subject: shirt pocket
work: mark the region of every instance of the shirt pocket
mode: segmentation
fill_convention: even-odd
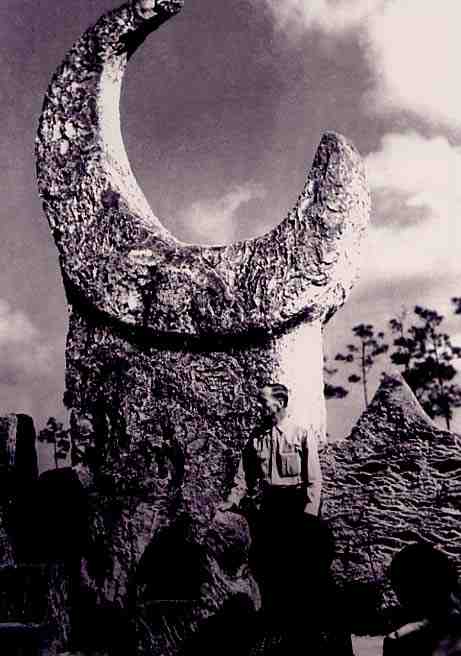
[[[281,477],[297,477],[301,475],[301,455],[296,445],[284,445],[283,449],[281,449],[277,455],[277,461],[279,473]]]

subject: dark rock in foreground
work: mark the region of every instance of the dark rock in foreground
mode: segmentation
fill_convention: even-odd
[[[69,620],[65,608],[68,595],[68,578],[61,563],[42,560],[38,546],[47,530],[36,513],[39,508],[43,516],[50,509],[47,504],[40,504],[36,493],[39,487],[36,446],[36,434],[32,418],[22,414],[10,414],[0,417],[0,653],[10,656],[33,656],[44,653],[54,653],[55,646],[65,643],[68,638]],[[52,518],[57,531],[62,518],[58,515]],[[42,652],[46,645],[47,652]]]

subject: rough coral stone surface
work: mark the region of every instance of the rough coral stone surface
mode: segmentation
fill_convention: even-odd
[[[335,564],[336,573],[345,581],[352,580],[386,585],[386,570],[394,554],[406,545],[415,542],[428,542],[441,549],[459,564],[461,553],[461,462],[460,453],[461,437],[438,428],[425,413],[402,378],[389,376],[385,378],[367,410],[361,417],[348,438],[336,445],[329,446],[323,458],[325,479],[324,490],[324,511],[334,528],[337,540],[338,554]]]
[[[322,369],[322,326],[346,298],[356,278],[359,247],[370,207],[363,164],[355,148],[343,137],[334,133],[324,134],[296,206],[278,226],[261,237],[224,246],[207,247],[180,243],[154,216],[132,174],[120,134],[119,105],[120,87],[128,58],[150,32],[179,10],[181,2],[135,0],[102,17],[71,49],[52,80],[45,99],[37,140],[37,169],[40,195],[57,245],[70,309],[65,401],[71,412],[72,462],[88,498],[88,540],[82,552],[81,585],[99,608],[130,609],[132,620],[136,616],[138,653],[177,654],[186,632],[224,606],[234,595],[244,595],[257,607],[259,594],[245,564],[249,532],[216,515],[216,505],[227,495],[243,444],[260,419],[256,398],[259,386],[277,380],[290,388],[289,413],[296,422],[310,427],[322,440],[325,426]],[[149,555],[166,543],[179,560],[198,558],[200,577],[182,597],[194,594],[195,611],[180,605],[181,585],[152,588],[145,576]],[[230,555],[242,554],[238,564]]]
[[[273,331],[287,321],[303,315],[324,319],[342,304],[356,277],[355,257],[369,211],[369,199],[362,160],[353,146],[342,136],[329,132],[323,137],[304,188],[293,210],[274,230],[261,237],[224,246],[204,247],[183,244],[169,234],[152,212],[131,171],[121,137],[118,110],[121,82],[129,55],[147,35],[171,15],[170,4],[162,3],[166,7],[151,18],[142,18],[138,3],[129,3],[105,16],[76,43],[54,76],[45,99],[37,140],[37,165],[39,189],[60,254],[67,285],[100,310],[125,323],[146,327],[157,333],[204,334],[237,334],[260,328]]]
[[[17,557],[14,532],[20,520],[14,516],[14,509],[17,505],[19,497],[27,497],[30,491],[31,485],[36,479],[38,475],[37,456],[35,445],[36,438],[34,425],[31,417],[21,414],[11,414],[0,417],[0,569],[16,565]]]
[[[18,420],[16,415],[13,414],[0,417],[0,568],[14,566],[15,562],[14,546],[10,529],[8,522],[8,510],[14,495],[13,468],[15,457],[15,450]]]
[[[0,459],[2,467],[10,467],[14,466],[15,458],[18,419],[15,414],[0,417]]]
[[[87,571],[88,585],[95,586],[113,603],[122,603],[128,592],[131,577],[149,544],[165,531],[176,518],[186,515],[189,519],[194,542],[206,544],[217,504],[224,499],[230,487],[244,442],[260,420],[259,409],[255,402],[258,388],[271,380],[281,380],[292,387],[295,376],[301,381],[307,364],[313,368],[308,383],[293,395],[291,411],[320,434],[324,423],[320,360],[320,326],[308,324],[296,327],[283,336],[242,343],[231,340],[212,349],[209,344],[142,340],[93,317],[91,323],[74,309],[71,316],[67,351],[66,400],[72,410],[72,427],[74,462],[77,470],[89,480],[90,497],[94,514]],[[100,552],[104,554],[104,585],[96,584],[92,565]],[[307,342],[307,349],[295,350],[299,340]],[[306,398],[311,400],[306,414]]]

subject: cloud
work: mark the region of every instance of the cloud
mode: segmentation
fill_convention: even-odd
[[[427,0],[284,0],[265,0],[273,15],[276,25],[296,40],[310,30],[317,30],[331,38],[351,37],[359,43],[372,73],[371,88],[362,101],[364,108],[369,114],[370,108],[379,113],[403,110],[412,112],[429,122],[461,128],[461,114],[460,109],[461,93],[458,81],[458,63],[461,58],[461,40],[458,35],[461,22],[461,3],[457,0],[444,0],[443,4]]]
[[[25,314],[20,311],[14,311],[6,301],[0,299],[0,346],[15,343],[30,342],[37,334],[37,330]]]
[[[42,337],[38,329],[24,312],[15,309],[4,300],[0,299],[0,384],[13,385],[27,384],[27,382],[50,373],[52,369],[56,351],[56,347],[53,343]]]
[[[0,299],[0,415],[11,413],[25,413],[32,416],[38,429],[43,426],[47,418],[51,415],[64,419],[64,409],[62,405],[64,358],[64,340],[62,335],[42,334],[26,313],[13,307],[6,300]]]
[[[384,0],[354,0],[351,4],[350,0],[312,0],[308,2],[304,0],[286,0],[282,2],[278,0],[265,0],[273,15],[278,26],[283,29],[289,30],[293,36],[300,36],[304,30],[316,29],[328,34],[339,35],[359,26],[369,19],[382,8]]]
[[[373,222],[364,251],[363,278],[370,280],[384,279],[407,280],[413,277],[436,275],[441,278],[458,277],[461,273],[461,259],[458,254],[461,240],[461,149],[442,137],[428,139],[414,132],[404,134],[392,133],[384,136],[379,150],[368,155],[366,162],[370,186],[373,194],[378,200],[373,209]]]
[[[459,37],[459,26],[461,22],[461,3],[457,0],[445,0],[442,4],[427,0],[387,0],[383,9],[374,13],[367,22],[365,43],[370,63],[376,76],[372,96],[376,109],[383,110],[409,110],[429,121],[461,127],[460,101],[461,95],[458,79],[459,61],[461,57],[461,41]]]
[[[426,206],[418,207],[418,211],[408,202],[409,198],[408,192],[395,189],[391,194],[388,188],[374,190],[372,198],[373,202],[373,216],[372,221],[375,226],[382,222],[387,226],[406,227],[427,220],[431,215],[430,209]]]
[[[247,184],[236,187],[220,198],[216,199],[195,202],[180,214],[178,223],[181,234],[181,239],[190,242],[205,244],[221,244],[228,243],[233,241],[239,226],[238,213],[241,208],[252,201],[263,198],[266,193],[262,185],[252,184]]]
[[[453,145],[444,137],[426,138],[415,132],[389,133],[382,137],[380,150],[367,156],[366,161],[369,183],[372,190],[387,190],[407,196],[407,208],[427,208],[437,215],[443,214],[452,217],[455,212],[459,211],[461,204],[461,147]]]

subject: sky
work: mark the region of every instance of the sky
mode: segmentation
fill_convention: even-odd
[[[122,130],[133,170],[155,214],[177,238],[198,243],[223,243],[260,234],[280,222],[295,203],[324,130],[340,131],[358,147],[366,163],[373,204],[371,224],[363,249],[361,279],[347,302],[325,328],[325,350],[331,359],[350,339],[352,326],[367,322],[385,330],[389,318],[418,303],[446,314],[445,329],[461,345],[461,317],[453,315],[449,298],[461,295],[461,101],[457,72],[461,51],[458,27],[461,22],[460,0],[217,0],[186,0],[184,10],[150,37],[132,58],[126,75],[121,102]],[[67,311],[57,256],[35,186],[34,138],[48,80],[70,47],[100,15],[118,4],[103,0],[2,0],[0,8],[0,212],[0,413],[25,412],[32,415],[40,429],[50,414],[66,420],[62,402]],[[345,400],[328,402],[328,429],[333,438],[344,436],[362,411],[359,386]],[[376,368],[372,383],[375,387],[380,369]]]

